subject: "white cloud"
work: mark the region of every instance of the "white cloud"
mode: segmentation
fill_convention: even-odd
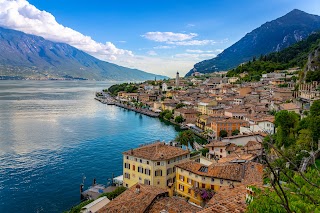
[[[188,25],[187,23],[187,27],[194,27],[196,25],[194,24],[189,23]]]
[[[183,41],[191,39],[197,36],[197,34],[195,33],[184,34],[184,33],[163,32],[162,32],[148,32],[141,36],[143,37],[150,40],[158,42],[170,42]]]
[[[200,50],[196,49],[198,50],[187,49],[186,52],[195,53],[210,53],[215,52],[210,50],[208,51]]]
[[[211,45],[216,44],[217,42],[213,40],[188,40],[186,41],[169,42],[166,43],[176,45],[179,46],[194,46]]]
[[[171,46],[159,45],[161,46],[152,47],[155,49],[170,49],[175,48],[175,46]]]
[[[147,54],[151,56],[156,56],[158,54],[156,52],[151,50],[152,51],[148,51]]]
[[[216,57],[216,54],[210,54],[206,53],[206,54],[188,53],[182,53],[180,54],[176,54],[172,57],[175,58],[184,58],[186,60],[195,60],[200,61],[198,60],[208,59]]]
[[[93,40],[90,36],[86,36],[70,28],[64,26],[58,23],[53,15],[45,11],[41,11],[27,1],[25,0],[0,0],[0,26],[25,32],[31,34],[41,36],[49,40],[66,43],[84,51],[97,57],[109,60],[116,60],[117,56],[124,55],[132,56],[133,54],[131,51],[120,49],[110,42],[103,43],[99,43]]]

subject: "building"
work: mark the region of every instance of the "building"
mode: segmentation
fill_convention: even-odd
[[[168,145],[163,142],[156,142],[151,144],[145,145],[138,148],[123,152],[123,186],[130,187],[137,183],[155,186],[165,189],[171,184],[175,183],[175,165],[179,163],[183,162],[189,159],[190,155],[189,151],[176,147]]]
[[[206,98],[206,99],[201,100],[198,104],[198,108],[197,109],[200,113],[205,114],[209,114],[208,111],[209,108],[217,106],[218,103],[215,100]]]
[[[239,130],[240,132],[240,127],[243,126],[248,126],[249,123],[246,121],[240,119],[236,119],[230,118],[232,119],[228,119],[212,121],[211,125],[211,129],[216,133],[216,138],[219,138],[220,136],[220,132],[221,130],[225,130],[226,131],[228,136],[231,136],[233,131],[235,130]]]
[[[186,121],[187,122],[195,122],[199,113],[199,112],[193,109],[192,109],[178,108],[180,109],[175,109],[174,111],[174,115],[175,117],[180,116],[182,116]]]
[[[184,197],[189,198],[189,201],[198,205],[205,206],[205,200],[201,196],[201,192],[206,191],[209,193],[213,191],[219,191],[222,186],[233,187],[239,185],[247,179],[252,178],[257,182],[262,181],[263,171],[263,165],[258,163],[250,162],[235,163],[213,164],[209,166],[193,161],[188,161],[177,165],[176,174],[176,193]]]
[[[106,213],[104,212],[113,213],[119,213],[117,212],[126,213],[164,213],[168,212],[172,213],[191,212],[197,212],[202,209],[193,205],[192,205],[186,201],[186,199],[179,197],[168,197],[168,191],[158,187],[141,184],[136,184],[121,194],[98,211],[100,213]]]
[[[237,146],[236,145],[231,143],[218,141],[214,141],[206,145],[205,147],[209,149],[209,153],[208,154],[209,159],[215,158],[213,159],[219,159],[227,157],[227,155],[231,154],[232,152],[236,150]]]
[[[176,75],[175,84],[176,88],[179,88],[180,83],[179,72],[177,72]]]

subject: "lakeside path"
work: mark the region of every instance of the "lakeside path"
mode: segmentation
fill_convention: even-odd
[[[122,108],[137,112],[138,113],[152,117],[159,117],[159,113],[156,113],[150,110],[146,109],[139,108],[133,107],[123,104],[120,103],[120,102],[109,95],[105,96],[99,97],[95,97],[95,100],[97,100],[104,104],[113,105],[115,105]]]

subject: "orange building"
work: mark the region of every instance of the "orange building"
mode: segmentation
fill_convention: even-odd
[[[216,133],[216,138],[220,137],[220,132],[221,130],[225,130],[228,134],[228,136],[231,136],[233,131],[235,130],[239,130],[240,132],[240,128],[241,126],[245,127],[249,126],[249,123],[246,121],[239,119],[225,119],[223,120],[217,120],[212,122],[211,125],[212,130]]]

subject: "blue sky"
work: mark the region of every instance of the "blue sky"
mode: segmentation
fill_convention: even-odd
[[[141,69],[146,71],[173,77],[176,71],[184,74],[192,68],[194,63],[214,57],[224,49],[230,46],[241,38],[247,33],[267,22],[284,15],[294,9],[299,9],[312,14],[320,15],[320,0],[305,1],[295,0],[272,0],[266,1],[250,0],[238,1],[224,0],[192,1],[188,0],[174,1],[136,1],[114,0],[110,1],[86,0],[18,0],[14,3],[8,0],[0,0],[0,26],[11,28],[42,36],[46,39],[68,43],[101,59],[124,66]]]

